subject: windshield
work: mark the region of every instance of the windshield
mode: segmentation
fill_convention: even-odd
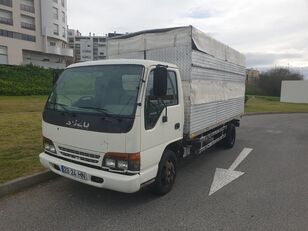
[[[57,83],[47,102],[46,108],[50,110],[88,113],[98,113],[110,116],[122,116],[130,117],[134,115],[139,87],[143,71],[143,67],[138,65],[103,65],[101,66],[92,66],[71,68],[64,71]]]

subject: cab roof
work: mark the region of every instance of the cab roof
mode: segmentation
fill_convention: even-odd
[[[176,65],[169,63],[158,61],[149,60],[135,59],[112,59],[108,60],[103,60],[91,61],[76,63],[69,66],[66,68],[82,67],[89,66],[108,65],[112,65],[117,64],[115,65],[124,64],[128,64],[141,65],[146,67],[146,68],[151,66],[162,65],[178,69],[178,68]]]

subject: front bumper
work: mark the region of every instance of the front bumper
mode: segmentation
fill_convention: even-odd
[[[41,153],[39,156],[41,164],[52,171],[57,174],[74,180],[100,188],[104,188],[116,191],[127,193],[132,193],[136,192],[140,190],[140,175],[138,174],[131,176],[123,175],[104,171],[76,164],[51,156],[45,153]],[[76,178],[67,174],[63,173],[54,167],[54,165],[60,166],[64,166],[80,171],[87,173],[87,180],[84,180]],[[98,177],[103,179],[103,183],[98,183],[91,180],[92,177]]]

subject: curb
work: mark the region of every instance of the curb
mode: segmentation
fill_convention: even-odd
[[[274,114],[272,115],[279,114],[308,114],[308,112],[248,112],[250,113],[246,113],[242,116],[246,117],[245,116],[263,115],[269,115]]]
[[[18,178],[9,182],[2,184],[0,184],[0,198],[5,196],[9,194],[15,193],[31,187],[38,184],[53,178],[59,176],[55,174],[48,170],[46,170],[46,171],[29,176]]]

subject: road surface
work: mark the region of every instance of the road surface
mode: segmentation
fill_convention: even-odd
[[[124,194],[95,188],[60,177],[19,193],[0,199],[0,231],[28,230],[174,230],[307,230],[308,224],[308,114],[286,114],[282,115],[264,115],[243,117],[241,126],[238,130],[237,144],[230,151],[219,148],[213,148],[201,155],[183,163],[179,166],[177,179],[173,189],[169,194],[163,197],[156,197],[147,191],[142,191],[135,194]],[[244,148],[253,148],[252,152],[237,166],[236,170],[246,173],[210,196],[209,192],[216,168],[229,168],[233,162]]]

